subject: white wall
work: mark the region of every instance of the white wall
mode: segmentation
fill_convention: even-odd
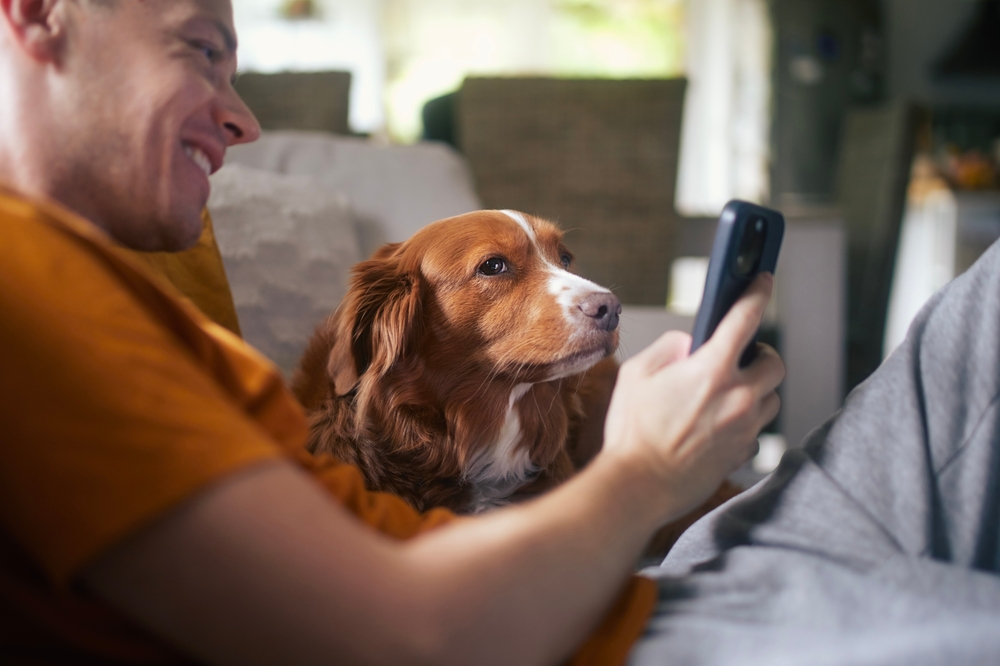
[[[386,68],[381,29],[381,0],[319,0],[320,20],[300,21],[279,20],[277,12],[282,0],[234,0],[235,23],[240,43],[240,70],[264,72],[336,69],[351,71],[353,76],[351,97],[350,124],[355,131],[370,132],[384,127],[385,115],[382,102]]]
[[[949,104],[964,105],[1000,104],[1000,86],[980,83],[944,83],[933,81],[929,68],[959,36],[967,22],[974,16],[977,0],[883,0],[887,25],[889,53],[889,73],[888,90],[892,97],[910,99],[924,104],[935,105]]]

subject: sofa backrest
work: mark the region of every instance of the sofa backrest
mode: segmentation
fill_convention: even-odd
[[[682,79],[602,80],[537,78],[470,78],[463,84],[458,101],[459,145],[471,164],[478,192],[487,207],[517,209],[553,220],[567,231],[567,244],[576,255],[581,274],[613,289],[624,303],[665,306],[678,220],[674,202],[686,81]]]
[[[241,74],[236,81],[236,90],[255,115],[264,130],[285,130],[289,129],[327,132],[344,135],[349,134],[349,105],[352,76],[350,72],[338,71],[315,72],[247,73]]]

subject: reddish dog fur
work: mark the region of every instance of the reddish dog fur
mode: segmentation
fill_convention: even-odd
[[[421,510],[441,505],[462,513],[474,512],[548,490],[588,463],[601,449],[605,416],[617,374],[617,365],[610,356],[617,347],[619,302],[607,290],[567,272],[572,260],[554,224],[515,212],[482,211],[428,225],[406,243],[387,245],[355,269],[349,290],[340,307],[312,338],[292,385],[310,417],[310,451],[331,454],[360,468],[370,489],[396,493]],[[662,556],[692,522],[741,491],[725,482],[705,504],[684,518],[661,529],[647,548],[646,557]]]
[[[589,382],[583,373],[617,349],[620,303],[609,291],[569,272],[572,257],[563,245],[561,231],[544,220],[509,211],[483,211],[433,223],[405,243],[387,245],[355,268],[349,290],[338,310],[316,331],[292,385],[311,418],[311,451],[331,454],[362,469],[369,488],[399,494],[420,510],[440,505],[461,512],[474,512],[510,501],[515,494],[533,494],[565,480],[597,450],[614,375],[611,358],[598,369],[603,381]],[[596,402],[588,423],[584,402]]]

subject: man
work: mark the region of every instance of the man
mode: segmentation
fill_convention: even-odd
[[[704,349],[688,358],[688,337],[673,333],[625,366],[608,416],[605,451],[578,477],[536,502],[460,522],[439,511],[420,517],[395,498],[365,493],[354,470],[304,455],[305,419],[269,364],[166,292],[114,247],[178,251],[196,242],[209,189],[208,173],[220,167],[226,147],[256,138],[260,129],[232,89],[236,44],[229,0],[0,0],[0,332],[0,616],[0,641],[9,660],[167,662],[190,658],[219,663],[558,663],[578,652],[580,662],[620,662],[643,627],[656,594],[652,583],[627,577],[645,541],[658,526],[696,506],[753,453],[756,433],[777,413],[782,364],[768,347],[745,371],[735,362],[760,321],[772,281],[761,277]]]
[[[904,347],[770,481],[693,527],[660,570],[659,612],[646,624],[656,591],[636,579],[619,592],[644,541],[655,527],[695,505],[752,452],[752,438],[775,411],[782,364],[768,348],[743,372],[736,361],[761,317],[771,283],[764,277],[739,303],[707,346],[688,357],[686,335],[668,335],[624,367],[608,416],[605,449],[580,476],[538,501],[460,522],[441,512],[419,517],[394,498],[366,493],[352,469],[302,455],[305,422],[269,365],[165,292],[112,246],[180,250],[196,238],[210,170],[218,167],[225,146],[255,138],[257,126],[231,89],[235,42],[228,0],[0,0],[0,276],[0,641],[6,658],[26,661],[156,663],[193,659],[221,663],[557,663],[576,653],[578,663],[637,663],[994,663],[1000,651],[1000,501],[1000,335],[1000,246],[927,307]]]

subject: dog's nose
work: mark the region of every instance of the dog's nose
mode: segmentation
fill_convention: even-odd
[[[618,298],[611,293],[597,293],[586,296],[578,307],[588,317],[592,319],[598,328],[610,332],[618,328],[622,306]]]

